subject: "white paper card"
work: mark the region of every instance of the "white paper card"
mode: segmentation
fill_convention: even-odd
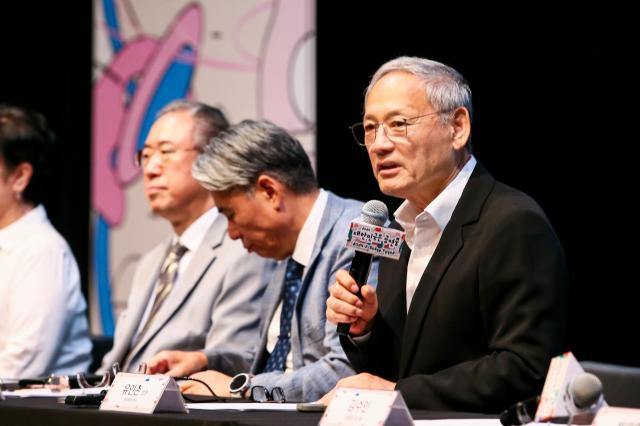
[[[59,391],[54,391],[50,389],[42,388],[37,388],[35,389],[18,389],[14,391],[5,391],[5,396],[18,397],[18,398],[39,397],[46,397],[59,398],[69,396],[76,396],[98,394],[105,388],[74,389],[70,389]]]
[[[405,240],[405,232],[399,230],[377,226],[357,221],[351,221],[346,247],[362,252],[394,259],[399,259],[402,244]]]
[[[191,410],[200,410],[223,411],[235,410],[240,411],[296,411],[297,403],[238,403],[226,402],[222,403],[216,402],[211,403],[189,403],[185,405]]]
[[[415,426],[502,426],[501,422],[497,419],[486,419],[448,419],[426,420],[415,420],[414,423]],[[530,424],[526,426],[531,426],[534,424]]]
[[[319,424],[321,426],[348,426],[391,425],[398,426],[413,425],[413,420],[399,391],[371,390],[348,388],[337,388],[333,398],[327,407]]]
[[[640,409],[636,409],[606,406],[600,409],[597,414],[592,424],[595,426],[613,426],[626,425],[633,426],[640,425]]]
[[[175,380],[169,376],[159,375],[150,375],[121,372],[117,374],[110,388],[100,406],[100,410],[130,412],[140,413],[171,412],[187,413],[188,411]]]

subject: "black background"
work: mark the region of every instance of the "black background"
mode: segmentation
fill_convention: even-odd
[[[632,14],[613,3],[565,6],[536,4],[468,9],[459,4],[440,5],[403,1],[371,2],[318,0],[317,23],[317,94],[318,176],[322,186],[344,196],[362,199],[382,198],[393,211],[400,201],[379,194],[365,151],[354,143],[347,126],[361,119],[364,89],[379,64],[399,55],[423,56],[449,64],[465,75],[473,91],[475,112],[473,134],[475,155],[498,179],[533,196],[545,209],[561,240],[567,256],[571,276],[570,337],[569,347],[580,360],[590,359],[640,366],[640,349],[636,343],[638,326],[636,257],[638,236],[633,219],[637,162],[637,67],[633,65],[640,50],[631,24]],[[81,267],[83,282],[87,282],[89,214],[91,111],[91,5],[89,1],[8,4],[0,17],[1,66],[0,77],[0,101],[29,105],[45,113],[59,137],[55,176],[47,206],[52,221],[69,241]]]

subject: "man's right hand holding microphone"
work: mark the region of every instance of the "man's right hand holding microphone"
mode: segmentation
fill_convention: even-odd
[[[361,336],[369,332],[373,325],[373,320],[377,312],[378,306],[377,296],[374,288],[367,284],[359,288],[356,282],[346,270],[339,270],[336,275],[336,282],[329,288],[330,296],[327,300],[327,309],[326,313],[327,319],[335,323],[346,323],[351,324],[349,334],[353,336]],[[362,300],[357,296],[359,289],[362,296]]]

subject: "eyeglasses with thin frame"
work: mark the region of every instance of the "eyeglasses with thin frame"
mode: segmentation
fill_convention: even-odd
[[[378,129],[383,125],[385,133],[389,139],[395,142],[407,139],[408,127],[417,124],[421,124],[416,121],[423,117],[439,114],[439,111],[429,113],[409,118],[401,118],[395,117],[385,122],[376,124],[372,123],[357,123],[349,127],[358,145],[367,147],[372,146],[376,139]]]
[[[184,151],[199,151],[199,148],[185,148],[163,147],[159,149],[154,149],[146,147],[137,152],[135,157],[136,163],[140,168],[144,168],[148,165],[152,158],[158,154],[160,163],[163,165],[165,165],[171,162],[173,157],[177,152]]]
[[[273,387],[270,392],[266,387],[260,385],[256,385],[251,388],[250,395],[251,400],[258,402],[268,402],[285,403],[285,397],[283,389],[279,387]]]

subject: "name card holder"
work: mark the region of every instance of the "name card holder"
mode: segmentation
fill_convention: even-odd
[[[163,412],[188,413],[178,386],[172,377],[161,375],[150,375],[122,372],[117,374],[109,390],[105,396],[99,410],[141,413],[154,413]]]
[[[372,425],[403,426],[414,425],[413,420],[401,394],[397,391],[376,390],[349,388],[337,388],[333,398],[327,407],[318,426],[361,426]]]
[[[535,417],[535,422],[545,422],[555,418],[568,417],[572,414],[569,410],[567,387],[570,382],[578,375],[584,372],[583,368],[571,352],[567,352],[552,359],[550,365],[545,381]]]

